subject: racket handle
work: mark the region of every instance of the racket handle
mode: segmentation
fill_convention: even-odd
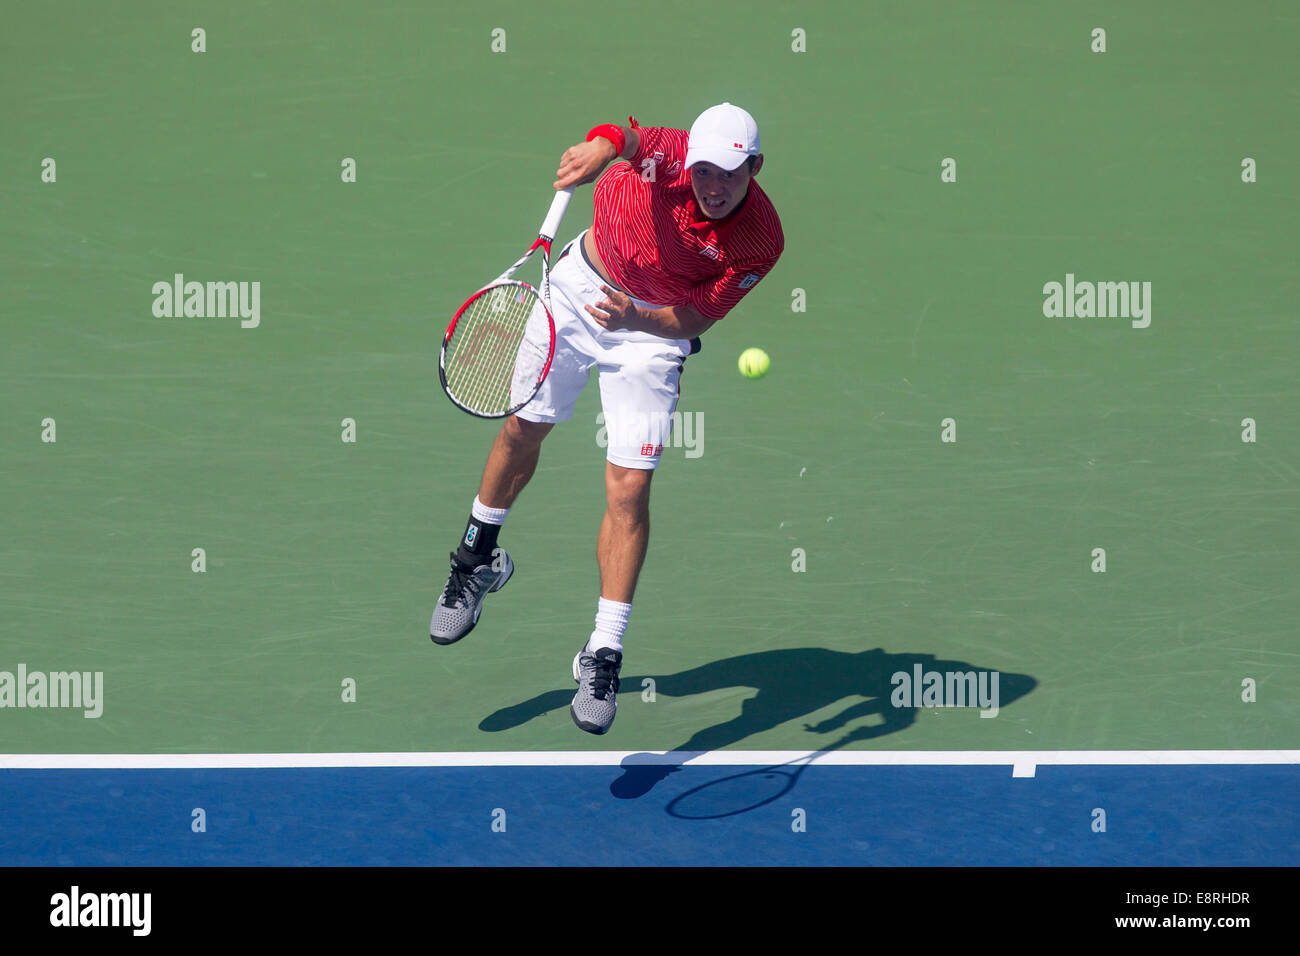
[[[554,239],[560,223],[572,197],[573,189],[568,188],[557,191],[548,213],[539,231],[539,235],[549,241]]]

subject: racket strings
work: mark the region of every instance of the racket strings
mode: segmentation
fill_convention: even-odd
[[[462,313],[447,347],[445,371],[448,388],[463,404],[481,414],[494,415],[504,414],[512,407],[511,386],[517,376],[522,379],[540,374],[542,362],[536,362],[524,345],[529,320],[541,301],[536,292],[526,286],[510,284],[491,287],[478,295]]]

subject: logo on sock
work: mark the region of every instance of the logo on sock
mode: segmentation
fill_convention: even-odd
[[[472,549],[477,538],[479,528],[477,525],[471,524],[468,529],[463,543],[469,548]]]

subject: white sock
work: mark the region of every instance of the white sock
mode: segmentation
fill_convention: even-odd
[[[610,601],[600,597],[598,601],[598,609],[595,621],[595,628],[587,643],[587,650],[594,652],[603,647],[622,652],[622,639],[627,626],[632,604]]]
[[[501,526],[504,522],[511,508],[490,508],[482,504],[477,494],[472,505],[471,513],[473,518],[481,523],[486,523]]]

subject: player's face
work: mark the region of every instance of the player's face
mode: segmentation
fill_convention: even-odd
[[[746,195],[751,177],[747,163],[743,163],[733,171],[727,171],[714,164],[702,161],[691,165],[692,184],[697,202],[708,218],[715,219],[723,218],[735,210]]]

